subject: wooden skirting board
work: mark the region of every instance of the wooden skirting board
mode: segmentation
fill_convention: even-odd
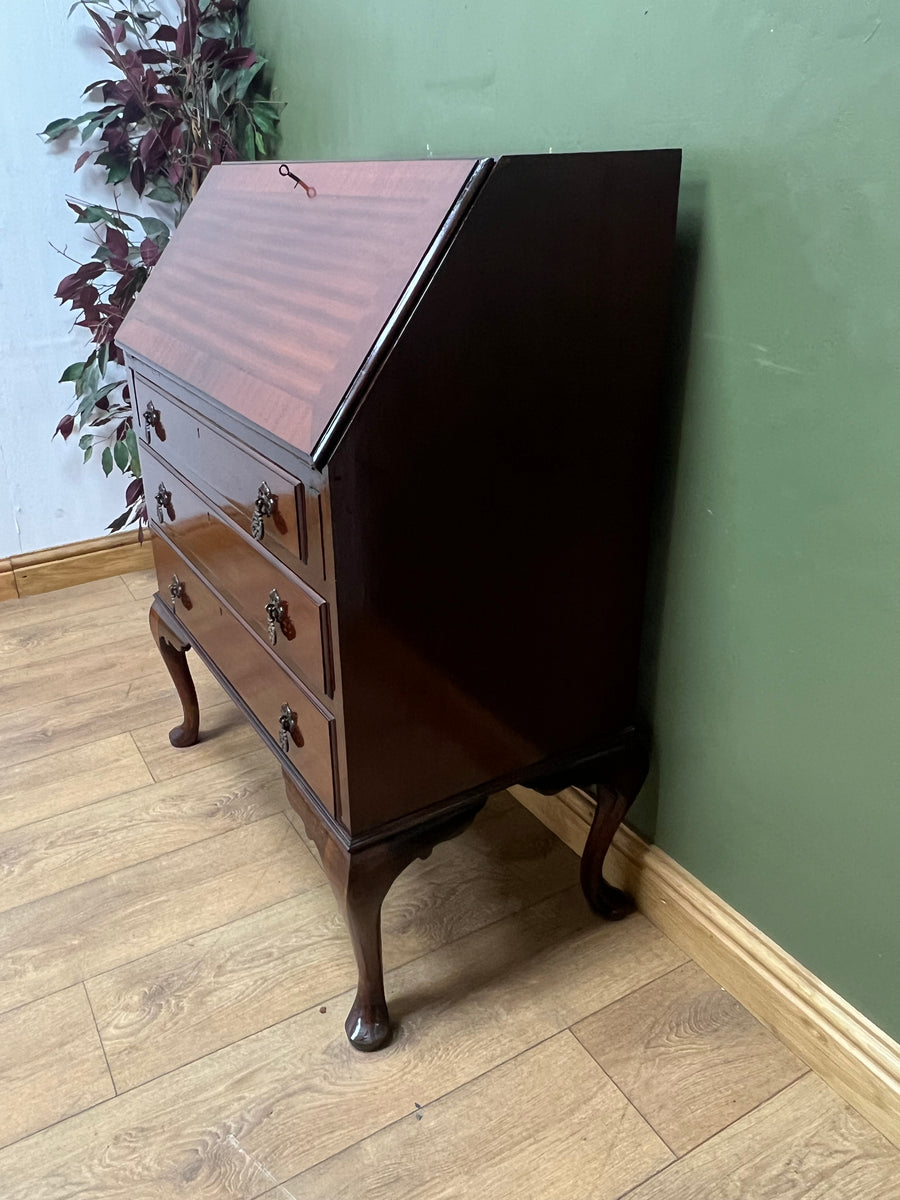
[[[900,1147],[900,1046],[742,916],[661,851],[624,826],[619,830],[607,859],[607,879],[633,894],[642,912],[785,1043],[896,1146]],[[515,797],[577,853],[581,854],[595,807],[590,797],[578,789],[569,789],[549,799],[523,787],[510,788]]]
[[[130,531],[20,555],[0,560],[0,601],[52,591],[72,585],[151,567],[153,562],[148,536],[141,545],[136,531]]]

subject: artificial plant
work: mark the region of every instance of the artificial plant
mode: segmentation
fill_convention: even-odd
[[[248,0],[160,0],[159,8],[146,0],[77,0],[68,13],[84,7],[97,29],[99,46],[112,69],[112,77],[91,82],[82,93],[92,105],[78,116],[51,121],[42,134],[49,142],[79,132],[83,148],[74,165],[75,172],[90,163],[103,169],[113,197],[108,205],[66,199],[92,250],[86,260],[63,251],[77,266],[61,280],[55,295],[78,315],[74,323],[89,331],[92,348],[84,360],[67,366],[59,381],[74,384],[73,405],[55,428],[66,441],[77,432],[86,463],[99,448],[99,461],[107,476],[117,467],[127,479],[124,510],[108,527],[111,531],[146,522],[146,508],[122,352],[116,342],[117,330],[211,166],[221,162],[267,155],[271,150],[279,115],[277,106],[267,99],[260,73],[266,62],[248,44],[245,19]],[[139,213],[122,208],[123,191],[137,196]]]

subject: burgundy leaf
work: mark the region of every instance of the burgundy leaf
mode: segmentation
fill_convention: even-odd
[[[101,135],[101,140],[105,142],[111,152],[115,155],[128,150],[129,142],[127,131],[122,120],[118,119],[108,124]]]
[[[142,478],[133,478],[126,489],[125,498],[127,504],[132,505],[139,499],[142,494]]]
[[[111,265],[115,270],[122,271],[126,268],[129,248],[127,240],[122,232],[112,227],[107,227],[105,242],[111,253]]]
[[[82,289],[87,282],[103,273],[105,269],[104,264],[97,262],[90,262],[82,265],[74,272],[62,279],[54,295],[64,301],[74,298]]]
[[[79,156],[76,162],[73,170],[76,172],[81,168],[88,159],[92,152],[89,150],[84,150]]]
[[[79,217],[83,215],[84,211],[84,207],[72,201],[68,200],[67,199],[66,203]]]
[[[257,57],[254,50],[246,47],[235,47],[221,58],[221,65],[224,67],[233,67],[248,68],[256,63]]]
[[[140,120],[145,112],[142,104],[138,98],[134,97],[125,104],[123,111],[123,119],[127,122],[136,122]]]
[[[126,419],[121,422],[117,427],[115,434],[116,440],[124,440],[125,437],[131,425],[130,420]]]
[[[55,433],[60,433],[64,439],[68,439],[72,432],[74,427],[74,416],[67,414],[61,419],[56,428]]]
[[[181,110],[183,101],[177,96],[165,93],[158,93],[154,98],[153,107],[157,108]]]
[[[121,80],[117,81],[113,81],[103,86],[103,98],[108,101],[114,101],[124,105],[129,100],[133,98],[133,88],[130,82],[126,80]]]
[[[105,20],[96,13],[90,8],[86,6],[87,11],[94,21],[100,31],[102,37],[109,47],[115,46],[115,39],[112,30]]]
[[[140,60],[144,65],[166,63],[169,57],[161,51],[151,48],[137,50],[137,54]]]
[[[125,41],[126,35],[126,30],[124,24],[119,23],[114,27],[113,34],[115,43],[119,44]]]
[[[143,194],[145,183],[145,174],[143,166],[139,159],[135,159],[132,164],[130,177],[132,186],[134,190],[139,196]]]
[[[201,62],[208,62],[224,54],[228,50],[226,39],[212,38],[204,41],[201,50],[200,56]]]
[[[95,402],[95,407],[100,409],[104,411],[108,411],[110,406],[108,397],[102,397]]]
[[[185,58],[189,56],[191,45],[189,23],[185,21],[178,26],[176,33],[176,53],[179,58]]]
[[[156,129],[151,127],[144,135],[139,144],[138,153],[148,175],[156,174],[165,159],[166,153],[166,148]]]
[[[165,24],[160,26],[150,40],[169,42],[175,42],[177,35],[176,30],[170,25]]]
[[[144,263],[148,268],[153,266],[159,259],[161,252],[159,248],[153,240],[148,237],[143,240],[140,247],[141,256]]]
[[[96,287],[92,285],[87,285],[78,292],[72,299],[73,308],[79,308],[86,311],[93,309],[99,299],[99,293]]]

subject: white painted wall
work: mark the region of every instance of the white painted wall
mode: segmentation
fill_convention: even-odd
[[[66,194],[101,201],[108,192],[102,185],[103,170],[86,165],[76,176],[71,173],[81,140],[47,145],[35,135],[52,119],[81,112],[80,93],[86,84],[106,74],[89,19],[81,9],[65,18],[72,0],[35,0],[23,5],[1,0],[0,42],[3,46],[6,77],[0,113],[0,389],[0,558],[98,536],[124,506],[122,480],[117,470],[107,481],[95,460],[84,466],[78,445],[51,438],[58,419],[67,408],[72,386],[56,383],[65,366],[87,356],[83,329],[69,333],[73,316],[52,297],[60,278],[74,268],[48,245],[76,247],[83,233],[65,203]]]

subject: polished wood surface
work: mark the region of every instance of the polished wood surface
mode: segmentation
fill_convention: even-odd
[[[501,159],[487,177],[447,256],[384,364],[326,470],[339,605],[337,611],[347,749],[353,832],[487,782],[518,783],[555,756],[596,746],[634,721],[649,523],[649,503],[680,165],[679,151],[511,157]],[[440,724],[441,752],[434,753],[434,679],[457,699]],[[470,730],[484,712],[493,718],[474,759]]]
[[[121,654],[118,680],[88,684],[77,704],[67,695],[41,701],[47,720],[40,756],[14,766],[0,743],[4,824],[20,850],[32,822],[72,867],[89,846],[81,882],[54,890],[54,872],[45,872],[46,895],[0,914],[0,1010],[8,1016],[1,1067],[5,1103],[0,1104],[0,1190],[4,1200],[60,1200],[78,1193],[96,1200],[314,1200],[318,1197],[444,1200],[449,1185],[471,1195],[659,1200],[769,1200],[893,1200],[900,1155],[812,1074],[781,1091],[775,1038],[747,1036],[746,1018],[725,1007],[705,1036],[714,1053],[694,1060],[710,1139],[675,1162],[626,1076],[647,1078],[682,1056],[703,990],[679,989],[681,1007],[654,1006],[682,1036],[652,1046],[642,1028],[628,1041],[631,1064],[617,1054],[618,1090],[571,1030],[662,981],[687,958],[639,914],[613,924],[592,919],[578,890],[578,860],[509,797],[494,796],[469,830],[403,872],[384,903],[385,988],[402,1033],[383,1054],[360,1056],[345,1041],[342,1021],[353,998],[351,949],[323,872],[289,821],[275,808],[285,797],[280,767],[261,747],[248,756],[238,725],[201,726],[201,742],[176,754],[165,736],[181,708],[149,636],[147,654]],[[70,621],[69,646],[41,641],[51,622],[90,603],[112,627],[126,618],[147,586],[144,574],[0,606],[0,634],[10,622],[52,663],[67,679],[80,632]],[[133,743],[149,721],[183,773],[173,787],[150,777],[158,755],[143,762]],[[745,1082],[720,1067],[731,1058],[753,1082],[755,1107],[732,1124],[731,1088],[745,1098]],[[219,690],[197,666],[197,690],[206,707]],[[19,865],[21,879],[40,867],[37,829],[32,849]],[[222,757],[215,783],[201,752],[214,740]],[[93,1091],[104,1054],[115,1086]],[[120,731],[108,732],[102,713],[132,720]],[[0,832],[0,862],[11,857]]]
[[[160,478],[171,495],[171,510],[164,514],[163,530],[181,552],[263,641],[268,641],[277,657],[323,697],[334,693],[334,676],[328,603],[264,549],[230,525],[172,469],[145,450],[142,460],[150,481]],[[270,631],[267,610],[272,590],[276,590],[281,616]]]
[[[196,699],[191,707],[193,685],[179,643],[190,644],[193,637],[212,662],[216,664],[264,730],[273,749],[281,745],[281,753],[302,774],[315,795],[331,813],[335,812],[338,792],[336,776],[334,718],[304,688],[215,596],[173,547],[158,535],[155,544],[160,591],[151,609],[151,623],[184,704],[185,722],[169,734],[173,745],[192,745],[197,731]],[[284,744],[280,742],[281,715],[285,705],[289,710],[291,725]],[[171,579],[176,577],[182,589],[173,605],[166,605]],[[182,625],[188,634],[187,639],[179,632]]]
[[[589,781],[604,799],[583,862],[583,890],[598,913],[620,919],[632,903],[603,878],[605,851],[646,775],[647,748],[632,741],[653,455],[681,152],[655,151],[398,164],[306,164],[301,171],[318,191],[299,229],[297,204],[270,163],[215,170],[126,324],[136,412],[143,426],[160,587],[153,621],[170,624],[173,638],[157,637],[185,701],[184,744],[197,728],[178,638],[192,643],[282,762],[292,798],[320,844],[355,944],[361,988],[347,1027],[354,1045],[386,1045],[390,1027],[381,981],[380,910],[385,892],[411,853],[493,791],[522,782],[544,789]],[[342,315],[343,334],[333,341],[336,296],[345,286],[372,301]],[[271,551],[295,579],[286,598],[271,583]],[[257,269],[234,309],[234,283],[256,255]],[[250,204],[264,216],[263,226],[247,221]],[[249,423],[269,442],[263,455]]]
[[[177,251],[164,257],[117,336],[120,344],[144,358],[165,364],[172,373],[310,454],[397,303],[474,166],[474,159],[444,161],[294,164],[295,170],[317,189],[313,200],[278,172],[278,164],[230,164],[210,174],[172,241]]]
[[[330,829],[318,816],[289,775],[284,774],[288,800],[300,817],[308,836],[316,846],[325,872],[346,922],[358,970],[357,992],[345,1022],[345,1031],[350,1042],[356,1049],[367,1052],[380,1049],[391,1040],[393,1030],[385,996],[381,920],[382,905],[391,887],[403,870],[418,858],[427,858],[438,843],[461,835],[484,806],[487,796],[482,796],[452,811],[419,823],[402,835],[357,849],[347,848],[335,840]]]
[[[196,692],[186,661],[186,651],[190,649],[190,643],[181,637],[169,620],[166,611],[159,602],[151,608],[149,616],[151,630],[183,706],[183,722],[169,731],[169,739],[173,747],[184,748],[196,743],[199,727],[199,710]],[[191,604],[190,595],[196,591],[190,586],[186,602]],[[176,579],[173,571],[172,580]]]
[[[161,417],[151,431],[148,460],[172,465],[196,483],[226,515],[250,535],[260,486],[264,485],[273,496],[273,512],[264,518],[260,541],[277,556],[293,566],[306,557],[306,510],[302,484],[274,464],[254,454],[206,422],[199,421],[178,402],[143,380],[135,380],[137,413],[142,413],[149,402],[155,405]],[[148,491],[148,512],[154,513],[155,476],[151,476]],[[165,439],[158,435],[165,430]]]

